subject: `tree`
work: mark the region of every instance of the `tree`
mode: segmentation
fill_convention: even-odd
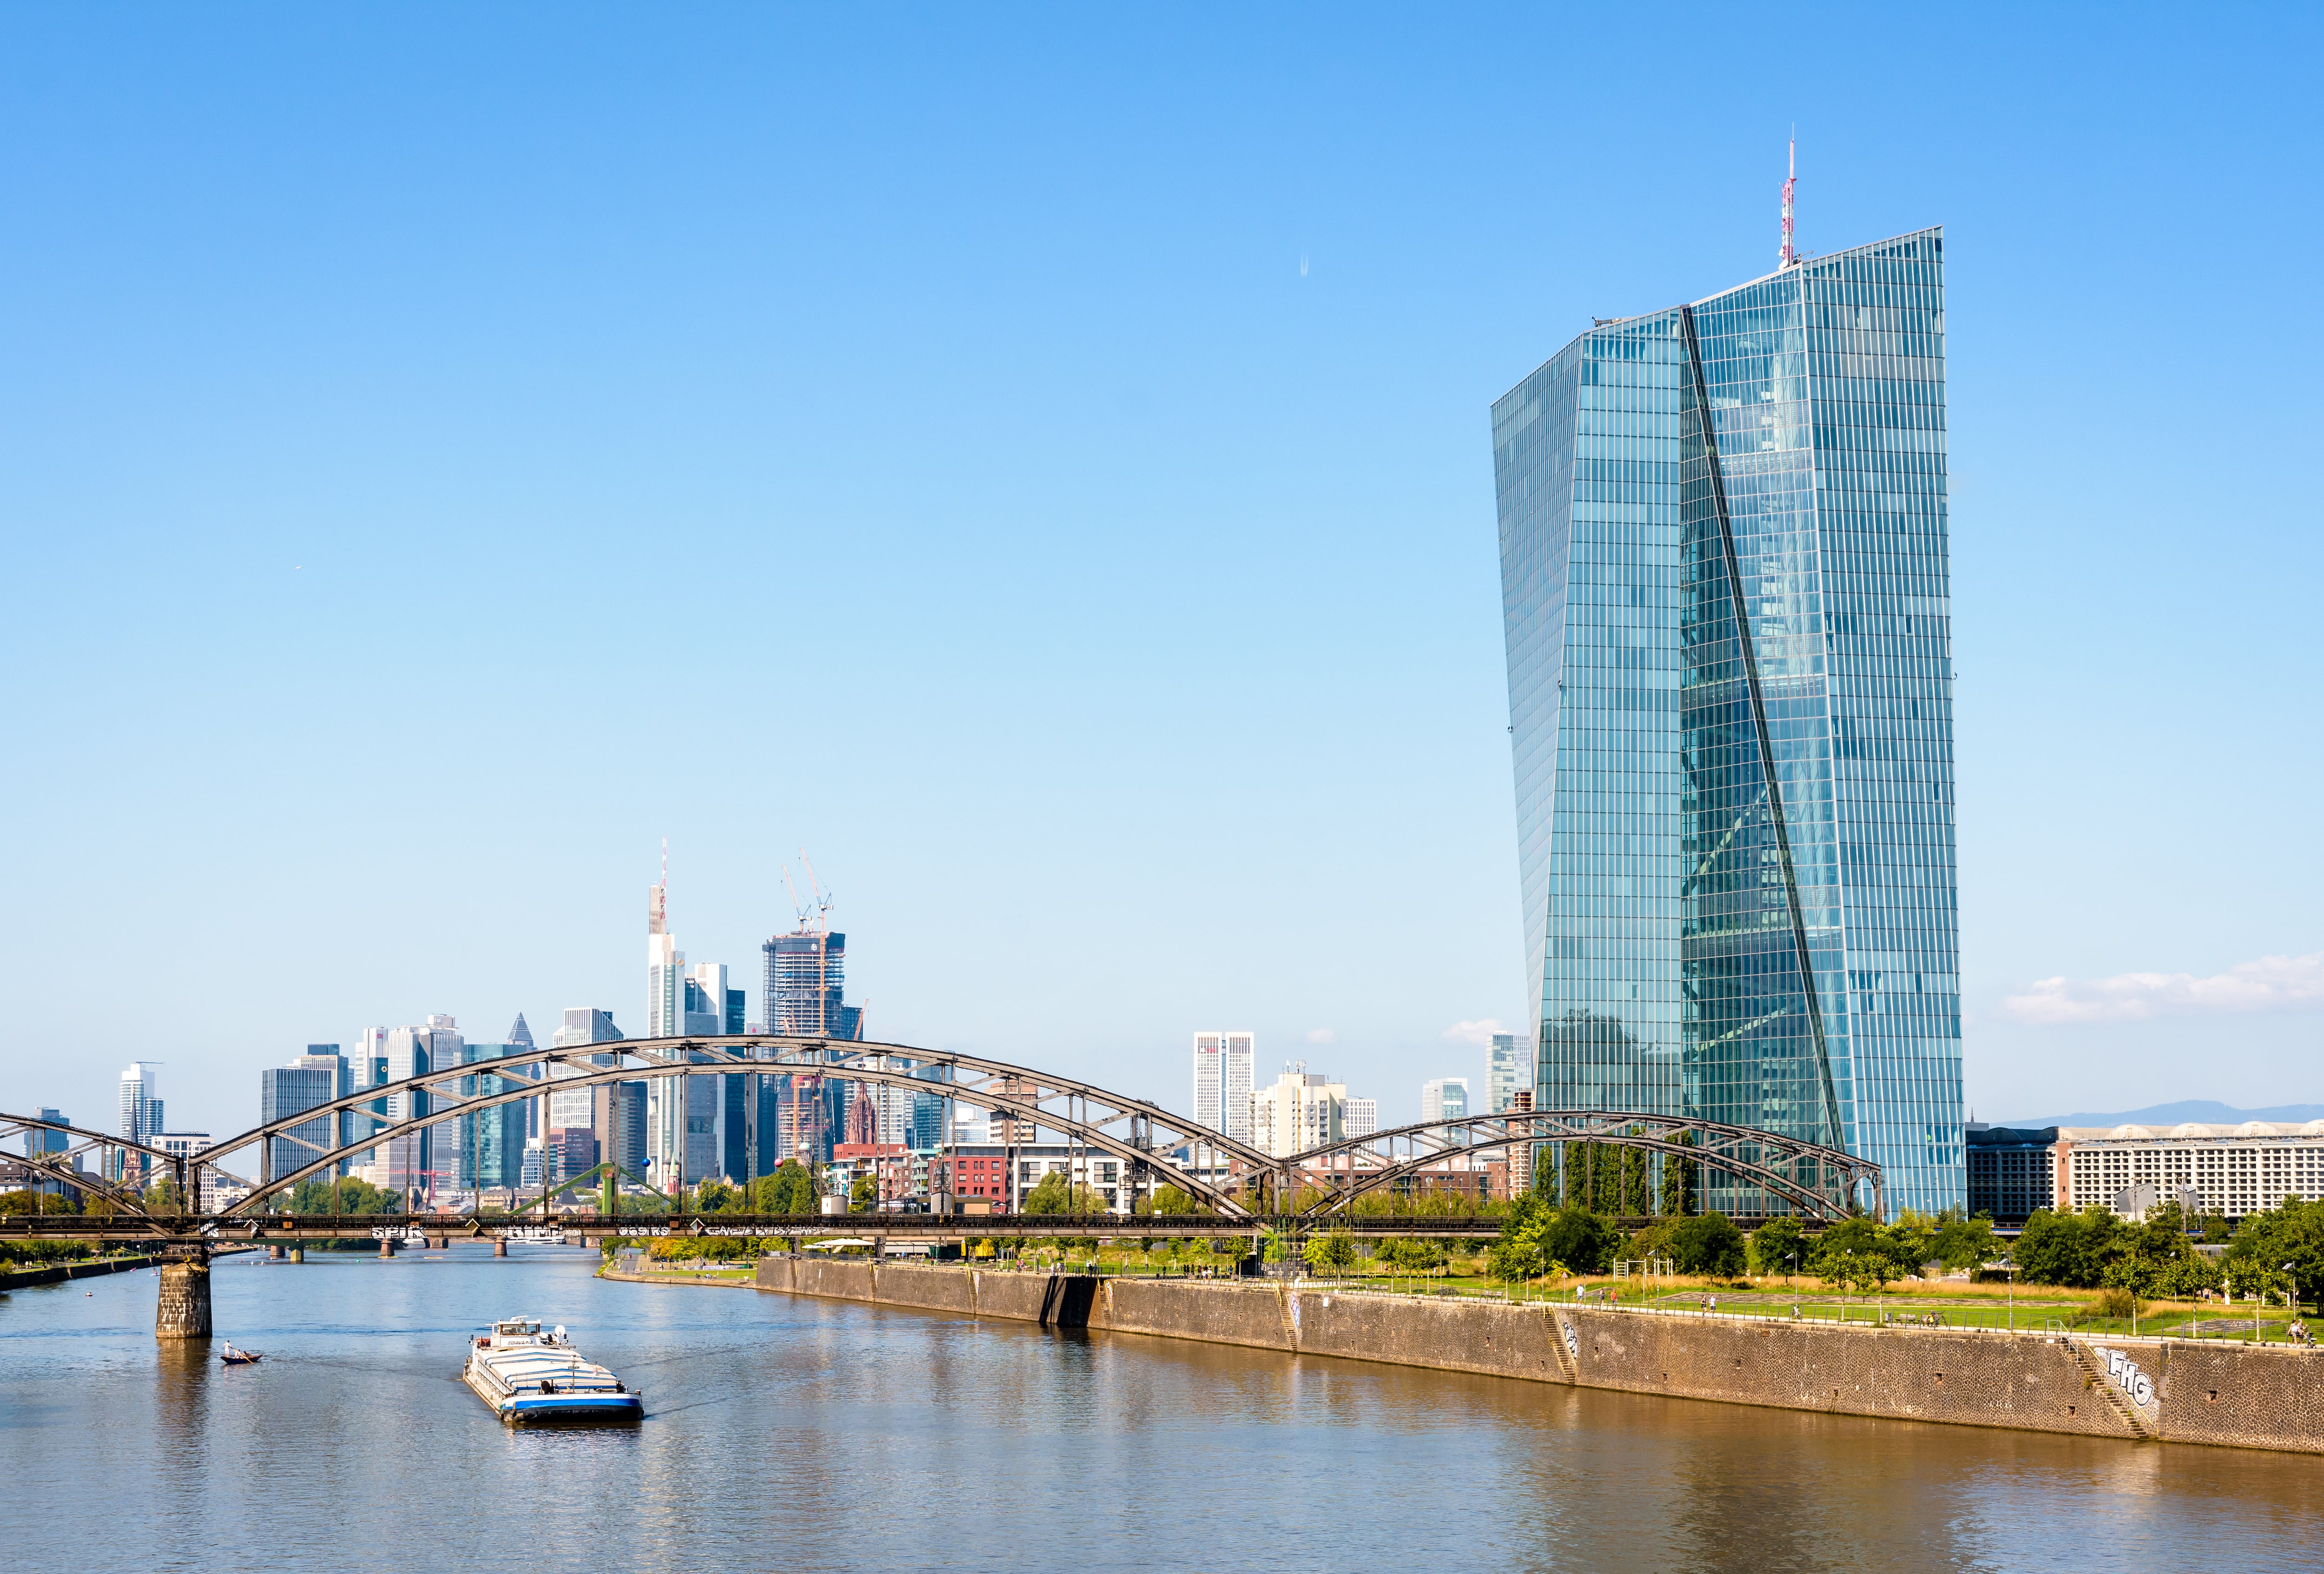
[[[849,1193],[849,1211],[858,1213],[871,1211],[876,1205],[879,1199],[877,1182],[871,1173],[857,1175]]]
[[[2227,1256],[2227,1272],[2239,1287],[2287,1291],[2301,1301],[2324,1292],[2324,1202],[2307,1202],[2294,1196],[2286,1198],[2279,1208],[2257,1210],[2241,1219]],[[2285,1264],[2292,1264],[2289,1275],[2284,1273]]]
[[[0,1193],[0,1216],[32,1215],[62,1215],[76,1212],[74,1200],[60,1194],[25,1190]]]
[[[1173,1184],[1166,1183],[1154,1190],[1152,1212],[1167,1217],[1188,1217],[1201,1212],[1192,1195]]]
[[[1715,1211],[1682,1219],[1671,1230],[1673,1257],[1680,1273],[1729,1278],[1742,1272],[1746,1258],[1745,1239],[1741,1231],[1722,1213]]]
[[[1749,1260],[1758,1273],[1768,1275],[1794,1273],[1809,1260],[1809,1250],[1805,1234],[1798,1218],[1787,1215],[1772,1218],[1749,1237]]]
[[[816,1214],[820,1188],[813,1172],[796,1160],[785,1160],[772,1174],[758,1178],[753,1186],[753,1211],[764,1214],[799,1216]]]
[[[1876,1249],[1868,1251],[1847,1250],[1823,1255],[1820,1261],[1820,1275],[1826,1282],[1838,1284],[1863,1293],[1876,1293],[1897,1275],[1894,1263],[1886,1254]]]
[[[346,1176],[333,1181],[316,1176],[299,1181],[287,1195],[287,1210],[295,1215],[324,1215],[374,1217],[402,1212],[400,1194],[375,1186],[357,1177]]]
[[[2003,1245],[1994,1233],[1993,1221],[1988,1213],[1965,1218],[1958,1210],[1949,1210],[1940,1213],[1931,1248],[1935,1257],[1949,1270],[1973,1269],[1987,1262],[1997,1260],[2004,1251]]]
[[[1393,1237],[1382,1245],[1378,1255],[1387,1265],[1400,1272],[1416,1273],[1430,1272],[1446,1266],[1449,1258],[1444,1247],[1436,1241],[1406,1237]]]
[[[1060,1215],[1087,1217],[1108,1212],[1102,1199],[1089,1186],[1070,1184],[1063,1172],[1053,1171],[1044,1177],[1022,1199],[1020,1211],[1028,1215]]]
[[[1358,1260],[1358,1254],[1352,1236],[1344,1230],[1333,1230],[1319,1238],[1310,1241],[1305,1249],[1305,1259],[1311,1267],[1334,1274],[1344,1273],[1352,1269]]]
[[[2103,1210],[2060,1213],[2039,1208],[2028,1219],[2020,1236],[2015,1257],[2026,1282],[2073,1288],[2095,1288],[2101,1282],[2120,1225],[2113,1214]]]

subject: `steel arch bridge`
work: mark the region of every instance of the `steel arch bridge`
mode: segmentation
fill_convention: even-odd
[[[1808,1218],[1829,1223],[1848,1217],[1868,1188],[1870,1213],[1884,1216],[1884,1171],[1878,1163],[1836,1149],[1763,1131],[1690,1117],[1598,1110],[1554,1110],[1499,1113],[1405,1126],[1318,1147],[1299,1156],[1300,1180],[1324,1193],[1300,1213],[1306,1219],[1345,1211],[1360,1195],[1400,1181],[1457,1155],[1550,1143],[1592,1143],[1655,1153],[1702,1165],[1790,1203]]]
[[[205,1167],[235,1185],[249,1185],[247,1181],[212,1161],[58,1122],[0,1113],[0,1143],[41,1132],[70,1138],[66,1148],[5,1155],[9,1161],[44,1179],[98,1199],[128,1232],[167,1239],[183,1233],[199,1201],[198,1170]],[[110,1151],[138,1153],[152,1161],[174,1180],[180,1206],[175,1210],[157,1212],[148,1206],[143,1191],[106,1175],[102,1155]],[[93,1172],[73,1167],[72,1160],[94,1153],[100,1155],[99,1171]]]
[[[1045,1130],[1122,1162],[1152,1190],[1167,1183],[1227,1220],[1259,1221],[1259,1183],[1273,1187],[1276,1212],[1306,1223],[1345,1213],[1357,1198],[1456,1156],[1550,1142],[1593,1142],[1691,1161],[1786,1201],[1812,1221],[1843,1218],[1868,1188],[1873,1213],[1883,1211],[1883,1171],[1876,1162],[1836,1150],[1758,1130],[1681,1116],[1602,1110],[1513,1112],[1412,1125],[1277,1158],[1144,1101],[1082,1081],[986,1058],[904,1045],[774,1034],[612,1041],[522,1052],[459,1064],[351,1093],[260,1125],[190,1156],[34,1117],[0,1115],[0,1138],[36,1129],[74,1138],[71,1149],[20,1160],[42,1175],[102,1197],[134,1232],[167,1239],[258,1220],[273,1197],[362,1152],[484,1108],[610,1083],[720,1072],[829,1077],[938,1095],[1020,1124],[1029,1138]],[[66,1161],[94,1147],[134,1151],[158,1161],[176,1177],[180,1199],[198,1203],[203,1168],[248,1189],[244,1198],[217,1216],[152,1212],[136,1191],[69,1168]],[[365,1134],[335,1147],[298,1136],[300,1128],[343,1113],[371,1125]],[[254,1184],[226,1170],[219,1158],[259,1143],[263,1174]],[[425,1096],[426,1111],[396,1120],[364,1106],[400,1095]],[[313,1154],[279,1175],[263,1172],[277,1141]],[[1160,1158],[1162,1150],[1188,1147],[1192,1173]],[[1323,1193],[1305,1209],[1292,1209],[1303,1184]],[[483,1077],[503,1085],[477,1092]]]
[[[1222,1162],[1233,1172],[1289,1174],[1291,1164],[1153,1105],[1083,1081],[978,1056],[896,1044],[770,1035],[739,1035],[600,1042],[471,1061],[351,1093],[265,1124],[215,1144],[189,1162],[219,1170],[213,1159],[259,1143],[263,1162],[276,1141],[311,1152],[312,1157],[280,1174],[263,1174],[245,1197],[216,1217],[226,1223],[262,1213],[268,1199],[351,1157],[413,1133],[495,1106],[618,1082],[723,1072],[815,1076],[905,1088],[982,1108],[1033,1132],[1050,1131],[1171,1185],[1231,1218],[1252,1212],[1235,1190],[1172,1167],[1157,1156],[1162,1150],[1185,1144],[1194,1150],[1195,1170],[1208,1172]],[[295,1134],[303,1127],[344,1112],[372,1128],[347,1143],[329,1148]],[[429,1102],[425,1112],[397,1120],[364,1107],[397,1095],[420,1095]],[[503,1085],[489,1092],[460,1090],[477,1078],[494,1078]],[[928,1068],[941,1069],[945,1080],[926,1076]],[[83,1134],[121,1147],[137,1145]]]

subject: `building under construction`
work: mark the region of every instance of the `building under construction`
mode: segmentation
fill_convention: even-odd
[[[863,1036],[862,1008],[844,1004],[844,934],[804,927],[794,933],[772,937],[763,945],[764,970],[763,997],[768,1016],[766,1031],[776,1034],[860,1041]]]

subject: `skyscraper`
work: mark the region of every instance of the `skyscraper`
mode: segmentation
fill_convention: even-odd
[[[413,1193],[453,1189],[458,1183],[459,1162],[455,1128],[447,1125],[440,1133],[434,1127],[422,1127],[392,1139],[374,1150],[374,1183],[410,1198]],[[431,1013],[422,1024],[398,1027],[387,1032],[384,1040],[385,1081],[393,1082],[462,1064],[466,1049],[452,1015]],[[431,1096],[420,1089],[409,1089],[385,1097],[387,1117],[393,1125],[429,1115]]]
[[[793,933],[771,937],[763,946],[763,998],[769,1033],[789,1036],[821,1037],[854,1041],[863,1038],[862,1009],[844,1004],[845,934],[804,927]]]
[[[1200,1124],[1233,1140],[1247,1142],[1251,1138],[1252,1065],[1256,1039],[1252,1032],[1214,1032],[1194,1034],[1194,1117]]]
[[[1502,1113],[1513,1108],[1517,1091],[1532,1087],[1531,1069],[1517,1033],[1491,1033],[1488,1061],[1486,1113]]]
[[[1423,1083],[1421,1099],[1422,1109],[1421,1119],[1424,1123],[1464,1119],[1469,1113],[1467,1079],[1459,1078],[1428,1079]]]
[[[305,1053],[283,1066],[262,1069],[261,1122],[264,1125],[330,1102],[354,1091],[351,1069],[336,1044],[308,1044]],[[326,1114],[264,1141],[261,1180],[272,1180],[304,1168],[346,1141],[348,1117]],[[316,1178],[327,1183],[337,1177],[339,1165],[318,1172]]]
[[[164,1127],[163,1102],[158,1095],[157,1062],[132,1062],[121,1074],[119,1092],[119,1135],[151,1147]],[[118,1149],[116,1178],[143,1174],[151,1162],[145,1154]]]
[[[1941,231],[1932,229],[1802,262],[1789,249],[1776,273],[1688,306],[1598,324],[1495,403],[1493,427],[1536,1104],[1687,1114],[1841,1146],[1884,1165],[1889,1205],[1933,1209],[1964,1200],[1952,803]]]

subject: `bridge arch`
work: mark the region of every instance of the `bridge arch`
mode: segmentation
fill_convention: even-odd
[[[474,1112],[526,1098],[617,1082],[722,1072],[825,1076],[939,1095],[1064,1136],[1148,1172],[1233,1217],[1250,1211],[1231,1190],[1165,1164],[1157,1151],[1184,1143],[1247,1171],[1281,1171],[1285,1162],[1152,1104],[1074,1079],[986,1058],[899,1044],[771,1035],[620,1040],[534,1051],[460,1064],[352,1093],[253,1128],[208,1150],[225,1154],[275,1136],[313,1146],[290,1134],[298,1127],[344,1111],[373,1123],[373,1130],[280,1176],[267,1175],[219,1218],[252,1218],[269,1199],[357,1153]],[[393,1121],[362,1106],[407,1091],[429,1097],[432,1106],[425,1113]],[[460,1080],[484,1075],[522,1084],[487,1094],[458,1092]],[[932,1065],[947,1069],[951,1079],[937,1081],[914,1072]],[[893,1060],[909,1060],[912,1071],[889,1066]],[[550,1076],[552,1065],[567,1067],[570,1074]],[[613,1066],[592,1063],[610,1054]],[[540,1066],[539,1076],[517,1069]]]
[[[111,1148],[147,1155],[172,1172],[180,1198],[198,1202],[198,1171],[204,1164],[240,1184],[240,1179],[215,1163],[118,1136],[79,1128],[66,1123],[0,1112],[0,1142],[38,1130],[79,1139],[66,1149],[6,1156],[12,1161],[81,1192],[92,1192],[136,1218],[153,1218],[136,1188],[124,1186],[100,1173],[95,1175],[71,1167],[69,1161],[93,1149]],[[168,1227],[170,1221],[155,1218],[157,1227]]]
[[[1884,1216],[1884,1172],[1878,1163],[1839,1150],[1758,1130],[1689,1117],[1598,1110],[1506,1112],[1412,1125],[1317,1147],[1295,1159],[1302,1183],[1327,1187],[1327,1195],[1302,1211],[1311,1219],[1345,1209],[1358,1196],[1411,1176],[1451,1156],[1544,1143],[1590,1143],[1636,1149],[1695,1162],[1778,1196],[1811,1218],[1831,1223],[1848,1216],[1860,1189],[1869,1187],[1873,1216]],[[1359,1168],[1365,1157],[1375,1161],[1371,1168]]]

